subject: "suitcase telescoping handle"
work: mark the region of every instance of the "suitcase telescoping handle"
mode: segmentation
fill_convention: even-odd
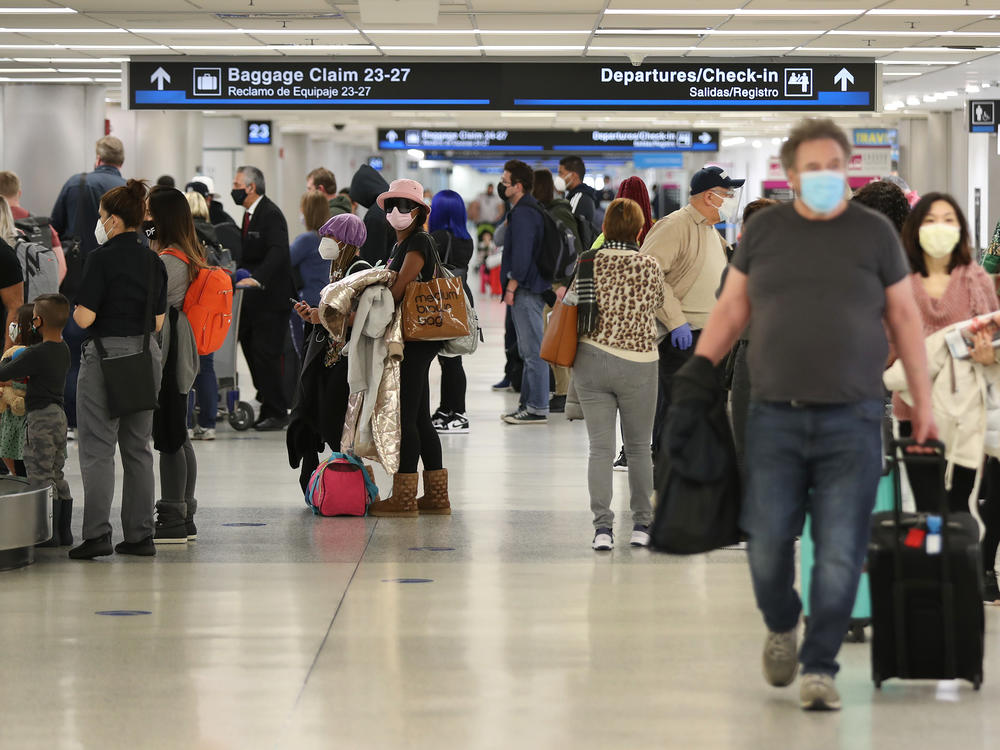
[[[930,440],[923,443],[910,438],[891,441],[893,457],[897,464],[894,480],[895,487],[894,510],[895,529],[894,538],[894,566],[895,570],[894,595],[897,659],[901,677],[909,674],[906,622],[905,595],[906,591],[901,544],[902,520],[901,464],[922,465],[934,465],[938,470],[934,485],[940,496],[939,512],[941,517],[941,545],[940,556],[942,611],[945,630],[945,657],[950,676],[957,675],[957,645],[955,641],[954,614],[954,594],[951,575],[949,512],[948,493],[945,487],[946,469],[945,444],[938,440]]]

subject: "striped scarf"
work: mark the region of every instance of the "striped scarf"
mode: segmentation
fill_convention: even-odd
[[[578,298],[577,308],[578,316],[578,325],[577,330],[578,336],[589,336],[597,327],[599,311],[594,278],[594,264],[597,254],[602,250],[630,250],[638,252],[639,248],[637,244],[615,241],[606,241],[598,250],[589,250],[580,255],[574,288]]]

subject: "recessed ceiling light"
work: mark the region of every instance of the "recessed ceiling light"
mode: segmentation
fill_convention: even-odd
[[[906,98],[906,104],[910,106],[916,106],[920,104],[920,99],[916,96],[911,95]]]
[[[1000,14],[1000,10],[952,9],[916,9],[894,8],[875,8],[867,11],[867,15],[871,15],[875,16],[880,15],[887,16],[892,15],[915,16],[953,16],[957,15],[976,16],[988,16]]]
[[[37,14],[41,15],[46,14],[77,14],[76,10],[64,7],[60,8],[17,7],[9,7],[5,8],[0,8],[0,14],[34,15]]]
[[[722,9],[715,9],[704,8],[700,9],[682,9],[678,10],[656,9],[608,9],[604,10],[604,15],[678,15],[701,16],[741,15],[772,16],[855,16],[864,14],[864,9],[746,9],[742,8]]]
[[[61,34],[80,34],[91,33],[100,34],[107,33],[114,34],[127,33],[124,29],[113,27],[106,27],[104,28],[0,28],[0,33],[15,33],[38,34],[42,33]]]
[[[594,33],[601,36],[616,35],[628,35],[651,36],[663,35],[682,36],[748,36],[752,37],[785,36],[816,36],[822,33],[822,30],[769,30],[765,31],[757,30],[722,30],[707,28],[700,28],[680,29],[676,28],[658,29],[649,29],[631,28],[629,29],[598,29]]]
[[[311,35],[357,35],[361,32],[355,29],[314,29],[310,28],[298,29],[250,29],[225,27],[217,29],[186,29],[182,28],[168,29],[164,28],[128,29],[129,33],[142,34],[199,35],[205,34],[214,35],[298,35],[307,37]],[[431,33],[422,31],[419,33]]]

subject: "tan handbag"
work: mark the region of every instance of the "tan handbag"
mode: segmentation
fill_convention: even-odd
[[[541,359],[555,366],[572,367],[575,360],[578,342],[577,328],[578,312],[576,305],[566,305],[561,300],[556,302],[541,343],[540,354]]]
[[[470,332],[468,308],[461,278],[456,276],[443,266],[438,255],[436,245],[432,238],[428,237],[434,254],[434,277],[428,281],[415,280],[407,284],[401,304],[403,336],[404,341],[444,341],[468,336]]]

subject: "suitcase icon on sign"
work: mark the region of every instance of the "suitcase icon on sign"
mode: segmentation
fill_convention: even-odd
[[[222,96],[221,86],[222,79],[221,72],[221,68],[194,68],[193,73],[193,86],[192,90],[194,96]]]

